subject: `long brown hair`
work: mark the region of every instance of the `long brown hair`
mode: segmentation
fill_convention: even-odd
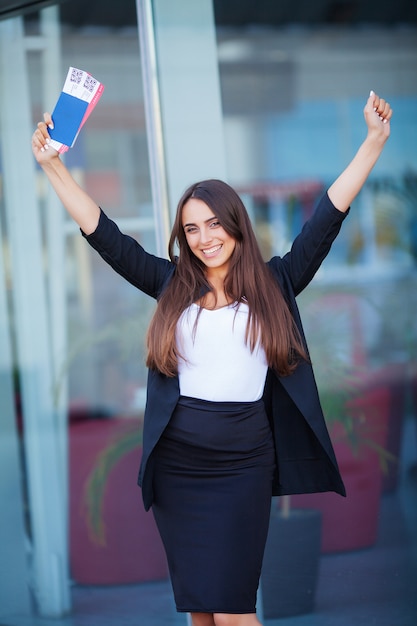
[[[219,180],[211,179],[192,184],[185,192],[179,202],[169,244],[169,257],[176,266],[173,276],[161,296],[147,334],[148,357],[147,366],[171,377],[177,375],[179,352],[176,343],[176,326],[181,313],[194,302],[199,301],[211,288],[206,275],[204,264],[193,254],[188,245],[182,223],[182,209],[190,198],[200,199],[208,205],[224,229],[236,242],[224,283],[224,292],[229,302],[248,302],[249,313],[246,331],[246,340],[251,350],[254,350],[259,340],[266,354],[268,365],[280,375],[288,375],[293,372],[299,360],[308,358],[301,338],[284,296],[263,259],[247,212],[238,194],[227,184]],[[180,256],[174,253],[177,244]]]

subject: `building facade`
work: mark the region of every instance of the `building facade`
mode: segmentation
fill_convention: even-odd
[[[370,88],[384,95],[394,107],[393,131],[387,148],[359,197],[330,256],[308,292],[300,298],[322,397],[353,375],[370,387],[386,389],[381,415],[389,404],[402,433],[408,427],[417,444],[415,425],[417,410],[417,288],[417,31],[415,10],[383,2],[376,17],[371,2],[259,3],[181,0],[122,0],[118,3],[69,0],[56,2],[4,2],[0,8],[0,242],[0,481],[3,510],[0,516],[0,620],[12,624],[15,615],[61,616],[71,611],[71,583],[101,584],[102,551],[110,550],[112,514],[107,512],[107,540],[93,518],[103,516],[104,504],[88,488],[99,457],[105,464],[118,441],[127,446],[116,451],[118,462],[130,454],[133,468],[139,465],[141,420],[145,399],[144,337],[154,304],[116,276],[90,251],[50,190],[30,152],[30,137],[43,112],[53,110],[69,66],[85,69],[105,85],[104,95],[65,160],[75,177],[118,224],[153,252],[165,257],[172,218],[181,192],[193,181],[205,178],[223,178],[238,189],[250,212],[265,258],[285,252],[319,197],[352,157],[365,134],[362,110]],[[128,538],[139,554],[150,537],[155,543],[154,563],[130,568],[105,584],[154,580],[167,575],[150,517],[140,517],[144,532]],[[398,487],[403,449],[392,438],[383,441],[384,458],[392,460],[389,489]],[[97,557],[97,573],[85,569],[79,545],[91,550],[90,564]],[[130,465],[120,479],[132,481],[132,499],[141,500]],[[113,466],[108,462],[106,477],[110,480]],[[80,468],[87,455],[91,462]]]

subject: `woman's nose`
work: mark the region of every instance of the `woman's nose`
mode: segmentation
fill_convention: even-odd
[[[205,228],[200,230],[200,239],[201,243],[205,244],[211,241],[212,241],[212,234],[210,230]]]

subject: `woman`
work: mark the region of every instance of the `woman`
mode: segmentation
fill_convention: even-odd
[[[192,185],[180,200],[169,246],[170,261],[147,254],[135,240],[123,234],[71,177],[55,150],[49,148],[48,128],[54,123],[47,113],[32,137],[32,151],[70,215],[79,225],[86,239],[118,273],[159,302],[148,331],[148,391],[144,422],[143,455],[139,477],[146,509],[152,508],[166,551],[178,611],[191,613],[193,626],[259,626],[255,604],[268,525],[271,495],[332,490],[344,495],[345,491],[323,417],[295,299],[299,292],[309,283],[329,251],[352,201],[360,191],[389,137],[392,112],[390,105],[371,91],[364,110],[368,134],[354,158],[328,190],[286,256],[263,262],[244,206],[234,190],[221,181],[209,180]],[[174,244],[179,246],[179,257],[174,256]]]

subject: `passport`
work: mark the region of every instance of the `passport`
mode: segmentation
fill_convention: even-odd
[[[52,114],[52,119],[54,124],[54,128],[49,130],[51,141],[50,145],[61,153],[66,152],[69,148],[73,146],[81,129],[98,102],[104,90],[104,85],[90,74],[84,70],[79,69],[74,67],[70,67],[67,74],[62,91],[58,99]]]

